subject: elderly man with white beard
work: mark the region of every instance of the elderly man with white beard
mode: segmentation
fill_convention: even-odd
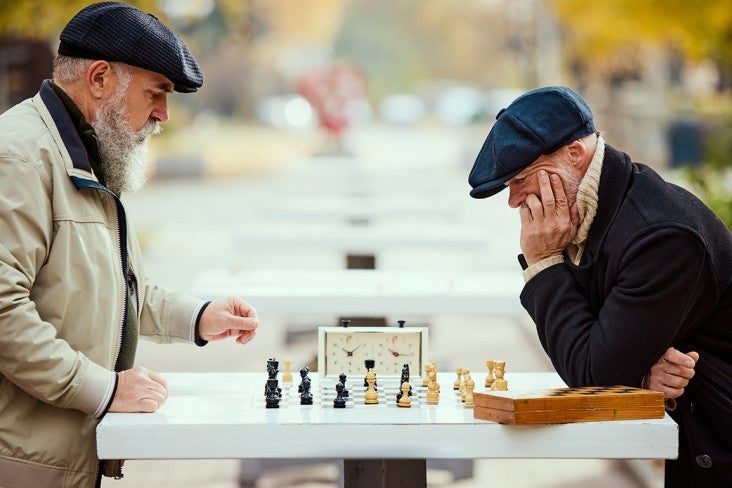
[[[139,334],[160,342],[188,341],[203,347],[208,341],[230,337],[243,345],[253,338],[260,323],[253,307],[237,296],[207,302],[159,287],[147,280],[137,240],[120,199],[123,193],[138,190],[145,182],[148,140],[169,117],[167,103],[172,92],[193,93],[204,83],[200,68],[183,41],[155,17],[125,3],[105,2],[86,6],[63,28],[52,80],[44,81],[37,95],[0,114],[0,487],[99,487],[102,475],[121,477],[121,461],[100,462],[96,454],[95,427],[105,412],[153,412],[165,402],[168,390],[163,377],[133,362]]]

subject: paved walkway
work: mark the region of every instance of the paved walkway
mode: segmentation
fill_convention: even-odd
[[[487,247],[483,254],[395,249],[378,254],[377,267],[384,269],[420,269],[424,267],[466,273],[488,273],[494,270],[518,270],[515,257],[518,251],[518,215],[507,207],[503,196],[479,202],[468,197],[467,172],[486,132],[474,128],[457,131],[435,128],[418,131],[374,127],[351,134],[348,143],[355,157],[298,157],[280,163],[268,161],[269,167],[228,179],[205,178],[152,181],[145,190],[128,198],[127,206],[143,245],[148,274],[162,285],[186,291],[199,273],[209,269],[241,270],[283,268],[335,269],[344,267],[344,256],[330,250],[298,249],[296,235],[292,235],[292,249],[254,248],[240,244],[250,235],[283,232],[294,227],[294,222],[317,225],[356,217],[354,225],[371,225],[363,216],[380,221],[401,221],[428,226],[435,222],[485,229]],[[141,341],[137,363],[158,371],[265,371],[267,357],[292,358],[294,366],[314,361],[317,348],[315,331],[318,325],[336,325],[337,316],[286,318],[273,315],[261,317],[262,326],[254,341],[243,347],[228,342],[212,343],[203,348],[182,344],[162,345]],[[430,355],[442,371],[460,366],[482,372],[485,359],[505,359],[508,371],[548,371],[552,368],[539,344],[531,320],[524,314],[516,317],[484,316],[478,317],[426,316],[386,317],[390,323],[402,319],[411,325],[430,325]],[[622,488],[662,485],[658,467],[651,460],[633,463],[650,473],[641,484],[628,474],[628,463],[604,460],[476,460],[472,479],[455,481],[447,471],[432,469],[427,473],[429,486],[462,487],[509,486],[513,488],[567,487]],[[190,460],[132,461],[126,463],[123,481],[104,480],[103,486],[112,488],[139,487],[218,488],[239,487],[239,460]],[[337,485],[338,469],[332,464],[268,471],[259,478],[256,487],[331,487]],[[311,330],[294,336],[290,331]]]

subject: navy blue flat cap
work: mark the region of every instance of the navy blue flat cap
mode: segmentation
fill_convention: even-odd
[[[550,154],[568,144],[595,131],[591,110],[584,100],[573,90],[562,86],[550,86],[536,89],[523,94],[498,113],[495,124],[490,131],[478,155],[469,175],[469,183],[472,188],[470,195],[475,198],[484,198],[492,196],[504,189],[506,183],[541,156]]]
[[[102,2],[87,6],[72,18],[60,34],[60,43],[58,53],[65,56],[124,63],[164,75],[173,82],[175,91],[186,93],[196,91],[203,83],[203,77],[199,66],[188,48],[178,35],[153,16],[133,6],[119,2]]]

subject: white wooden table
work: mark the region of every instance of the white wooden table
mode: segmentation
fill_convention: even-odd
[[[97,428],[98,456],[103,459],[295,458],[345,459],[346,483],[363,475],[361,462],[400,460],[398,469],[386,469],[387,476],[408,477],[419,487],[426,478],[424,463],[426,459],[531,458],[604,458],[627,459],[676,458],[678,451],[678,427],[667,415],[664,419],[527,426],[502,425],[474,419],[471,409],[463,407],[452,390],[455,373],[440,373],[437,378],[441,385],[440,403],[400,409],[392,398],[377,405],[351,404],[346,409],[335,409],[326,401],[309,406],[299,405],[297,372],[291,387],[283,382],[283,400],[277,409],[265,409],[264,390],[267,374],[256,373],[164,373],[169,385],[169,399],[157,412],[149,414],[107,414]],[[510,389],[565,387],[555,373],[506,373]],[[320,379],[312,372],[313,392],[319,392],[319,383],[334,384],[334,379]],[[349,389],[357,388],[363,377],[347,382]],[[473,377],[480,384],[480,375],[474,372]],[[379,378],[382,387],[389,379]]]
[[[340,315],[344,316],[403,315],[516,315],[525,313],[518,298],[523,286],[523,278],[519,271],[496,271],[488,274],[444,273],[424,271],[346,270],[307,270],[271,269],[242,271],[214,270],[202,273],[194,281],[189,293],[204,298],[216,298],[230,294],[237,294],[255,306],[258,312],[276,315]]]

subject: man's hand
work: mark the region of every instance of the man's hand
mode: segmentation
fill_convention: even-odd
[[[520,244],[524,257],[530,266],[546,258],[560,254],[571,242],[577,232],[579,217],[576,204],[570,209],[561,178],[556,174],[550,174],[541,169],[537,174],[540,190],[541,201],[535,194],[528,195],[520,207],[521,229]]]
[[[700,355],[696,352],[683,353],[671,346],[658,361],[652,367],[648,379],[648,387],[652,390],[662,392],[665,398],[676,398],[680,396],[684,393],[684,388],[688,385],[689,381],[695,374],[694,369]]]
[[[168,395],[167,384],[164,378],[146,368],[137,367],[118,373],[118,384],[109,412],[123,412],[127,413],[138,412],[154,412],[164,403]]]
[[[202,339],[209,341],[213,341],[235,336],[237,342],[244,344],[250,341],[254,336],[259,325],[259,321],[256,312],[252,306],[239,297],[229,297],[211,302],[202,314],[199,324],[199,334]]]

